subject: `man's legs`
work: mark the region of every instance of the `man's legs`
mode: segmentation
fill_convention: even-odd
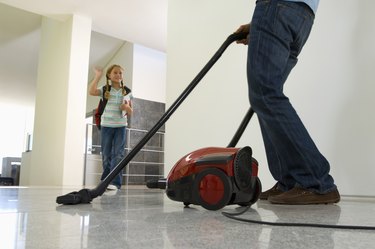
[[[253,18],[250,33],[248,61],[248,71],[249,93],[251,104],[259,118],[267,155],[270,170],[275,179],[279,182],[279,186],[283,191],[287,191],[297,186],[321,194],[329,192],[336,189],[332,178],[329,174],[330,167],[328,162],[318,150],[288,99],[283,92],[283,86],[291,70],[297,62],[297,57],[307,39],[310,32],[314,17],[311,11],[301,4],[276,1],[258,1]]]

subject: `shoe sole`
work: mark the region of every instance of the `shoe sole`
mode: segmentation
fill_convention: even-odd
[[[270,199],[268,199],[269,202],[273,204],[290,205],[309,205],[330,204],[334,204],[339,202],[340,200],[340,198],[336,198],[336,199],[321,201],[323,200],[300,201],[302,202],[290,201],[274,200]]]

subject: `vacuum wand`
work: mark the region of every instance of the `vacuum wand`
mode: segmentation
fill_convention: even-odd
[[[83,189],[79,191],[72,192],[62,196],[58,196],[56,200],[57,204],[71,205],[89,203],[95,198],[103,194],[110,183],[135,156],[152,137],[160,129],[196,86],[221,56],[229,45],[233,42],[239,40],[246,38],[247,33],[234,33],[229,36],[214,55],[182,93],[163,115],[150,131],[149,130],[142,139],[116,166],[107,176],[103,181],[98,184],[96,188],[92,189]]]
[[[250,107],[242,121],[240,125],[235,134],[230,142],[227,147],[229,148],[231,147],[235,147],[237,144],[247,126],[254,113],[254,110]]]

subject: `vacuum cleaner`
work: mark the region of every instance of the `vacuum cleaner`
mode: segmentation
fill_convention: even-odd
[[[236,141],[232,141],[228,148],[207,148],[199,150],[189,154],[178,162],[170,174],[165,185],[169,198],[189,204],[198,204],[210,210],[217,210],[229,204],[249,205],[256,202],[261,191],[261,185],[257,175],[258,166],[256,160],[252,158],[252,152],[250,147],[246,147],[239,149],[234,147]],[[227,38],[217,51],[177,99],[166,111],[159,120],[145,135],[140,141],[95,188],[91,189],[86,188],[63,195],[56,198],[57,204],[72,205],[89,203],[95,198],[102,195],[110,183],[135,156],[153,136],[166,122],[221,56],[230,44],[238,40],[245,39],[248,33],[234,33],[227,37]],[[241,125],[239,131],[246,126],[253,112],[250,108]],[[238,140],[243,132],[238,132],[232,140]],[[158,181],[156,185],[164,183]]]
[[[217,210],[222,208],[227,205],[236,204],[243,206],[250,206],[257,201],[261,192],[261,182],[257,176],[258,172],[258,163],[256,159],[252,157],[252,149],[248,146],[241,148],[234,148],[244,131],[254,112],[251,108],[246,114],[237,131],[229,144],[226,148],[216,147],[210,147],[199,149],[188,154],[181,158],[174,166],[169,173],[168,177],[154,180],[150,180],[146,183],[148,188],[154,188],[165,189],[168,197],[172,200],[182,202],[186,206],[191,204],[200,205],[206,209],[211,210]]]

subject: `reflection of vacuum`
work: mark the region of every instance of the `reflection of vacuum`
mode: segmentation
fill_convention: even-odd
[[[250,108],[231,142],[227,148],[211,147],[201,149],[191,152],[179,160],[174,166],[166,179],[151,180],[146,183],[149,188],[155,188],[166,189],[167,196],[172,200],[182,202],[186,205],[193,204],[200,205],[209,210],[217,210],[227,205],[236,204],[247,206],[256,202],[261,192],[261,182],[257,176],[258,170],[258,163],[252,156],[252,151],[250,147],[237,148],[233,148],[237,143],[254,112]]]
[[[192,153],[196,158],[192,158],[189,162],[196,166],[195,172],[187,172],[186,176],[190,176],[191,180],[196,179],[201,180],[184,184],[184,180],[190,179],[182,174],[184,170],[191,170],[192,167],[187,166],[182,166],[189,157],[180,161],[180,166],[176,166],[176,170],[169,179],[174,180],[175,188],[167,188],[167,193],[170,197],[188,204],[199,204],[208,209],[218,209],[230,203],[234,203],[247,205],[256,201],[260,191],[260,182],[257,178],[257,163],[252,158],[251,148],[247,147],[242,149],[228,148],[217,148],[205,149]],[[152,137],[165,123],[220,57],[229,45],[234,41],[244,39],[247,33],[237,33],[229,36],[210,60],[181,94],[149,132],[140,141],[119,163],[95,189],[84,189],[66,194],[67,195],[58,196],[56,200],[57,204],[71,204],[89,203],[95,198],[103,194],[109,184],[135,156]],[[247,116],[247,120],[245,128],[253,113],[251,108]],[[202,184],[207,184],[207,188],[201,189]],[[193,194],[188,193],[194,187]],[[173,186],[172,180],[168,185]],[[236,143],[227,147],[234,147]],[[217,187],[212,187],[213,183]],[[238,140],[242,132],[237,139]]]

